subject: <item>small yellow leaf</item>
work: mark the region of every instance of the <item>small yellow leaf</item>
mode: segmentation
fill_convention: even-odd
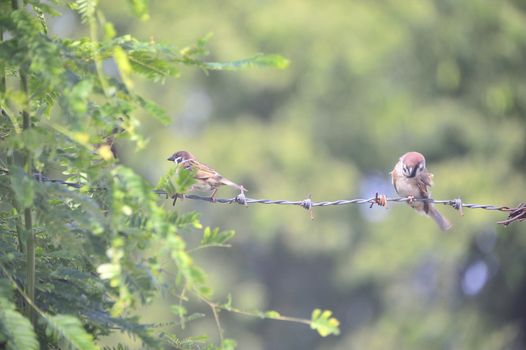
[[[129,76],[132,71],[132,67],[129,61],[128,55],[120,46],[116,46],[113,50],[113,56],[121,74],[121,77],[125,85],[129,88],[133,87],[133,83]]]
[[[111,39],[115,37],[116,35],[116,31],[112,23],[108,22],[107,21],[104,25],[104,34],[106,39]]]
[[[132,215],[133,211],[132,208],[126,205],[123,205],[121,209],[122,209],[123,214],[124,214],[128,216]]]
[[[103,145],[99,147],[97,151],[100,156],[105,160],[110,160],[113,158],[113,154],[110,146],[108,145]]]
[[[89,143],[89,139],[90,137],[88,133],[78,132],[74,132],[71,136],[75,139],[74,140],[83,145],[87,145]]]

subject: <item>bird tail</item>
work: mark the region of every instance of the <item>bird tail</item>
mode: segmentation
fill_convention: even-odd
[[[247,192],[247,190],[241,185],[239,185],[223,177],[221,180],[221,183],[225,185],[233,187],[238,189],[242,192]]]
[[[450,222],[432,205],[430,205],[427,214],[432,218],[433,218],[442,231],[446,231],[450,229],[452,226]]]

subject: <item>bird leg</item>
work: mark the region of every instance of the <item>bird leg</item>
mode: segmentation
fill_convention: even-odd
[[[214,203],[216,202],[215,195],[218,190],[219,189],[215,188],[212,193],[210,197],[211,202]]]
[[[173,199],[173,205],[174,207],[176,203],[178,198],[184,199],[184,194],[175,193],[171,198]]]

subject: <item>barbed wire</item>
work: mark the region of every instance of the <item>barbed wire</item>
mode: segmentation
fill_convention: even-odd
[[[388,197],[377,192],[374,197],[368,198],[345,199],[330,201],[312,201],[311,195],[306,199],[293,201],[285,200],[258,199],[246,197],[243,192],[236,196],[231,198],[214,198],[190,194],[170,194],[163,190],[153,190],[154,193],[165,196],[173,199],[174,206],[178,198],[204,201],[212,203],[227,204],[240,204],[246,206],[250,204],[281,205],[285,205],[300,206],[309,211],[312,220],[313,216],[313,208],[318,207],[337,206],[355,204],[360,205],[369,204],[371,209],[375,205],[386,207],[388,202],[393,202],[398,203],[403,202],[407,203],[414,202],[425,202],[445,205],[450,206],[459,211],[463,217],[463,208],[508,212],[508,219],[496,222],[505,226],[515,222],[520,222],[526,220],[526,203],[520,203],[517,207],[499,206],[488,204],[479,204],[465,203],[459,198],[448,200],[438,200],[431,198],[426,199],[407,197]],[[66,181],[58,179],[52,179],[38,173],[33,175],[38,182],[47,182],[60,184],[75,188],[82,188],[81,184]]]

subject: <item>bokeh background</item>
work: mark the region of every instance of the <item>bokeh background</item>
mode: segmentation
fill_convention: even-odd
[[[374,196],[374,192],[393,194],[388,174],[402,153],[414,149],[426,154],[428,167],[435,175],[434,197],[438,199],[462,198],[466,202],[513,206],[526,199],[526,2],[519,0],[409,0],[335,0],[326,2],[297,0],[151,1],[150,21],[133,20],[123,2],[101,2],[119,32],[183,47],[210,33],[210,61],[222,61],[249,57],[258,52],[282,54],[292,61],[288,70],[251,70],[240,72],[206,72],[185,68],[179,77],[159,86],[137,79],[135,88],[164,106],[174,121],[167,127],[145,118],[141,129],[151,142],[138,154],[119,144],[119,158],[155,184],[171,165],[165,159],[176,150],[186,149],[233,180],[246,186],[250,197],[301,200],[311,194],[315,201]],[[455,225],[447,234],[439,231],[431,220],[417,215],[402,203],[371,209],[367,206],[316,208],[314,221],[299,207],[253,205],[248,208],[185,200],[172,210],[200,211],[203,224],[237,230],[232,249],[201,250],[193,255],[206,268],[217,299],[225,300],[230,292],[235,306],[245,309],[274,309],[285,315],[309,318],[313,308],[331,309],[341,322],[341,336],[322,338],[303,325],[220,313],[227,336],[237,339],[239,349],[267,350],[296,349],[526,349],[526,222],[505,228],[496,224],[506,214],[480,210],[465,210],[464,217],[450,207],[439,208]],[[143,308],[140,315],[144,321],[168,321],[174,318],[167,306],[175,301],[160,296],[154,305]],[[78,19],[72,15],[57,19],[51,29],[60,36],[80,31]],[[217,334],[211,315],[187,326],[186,334]],[[227,187],[218,193],[219,198],[236,194]],[[209,315],[207,308],[196,306]]]

